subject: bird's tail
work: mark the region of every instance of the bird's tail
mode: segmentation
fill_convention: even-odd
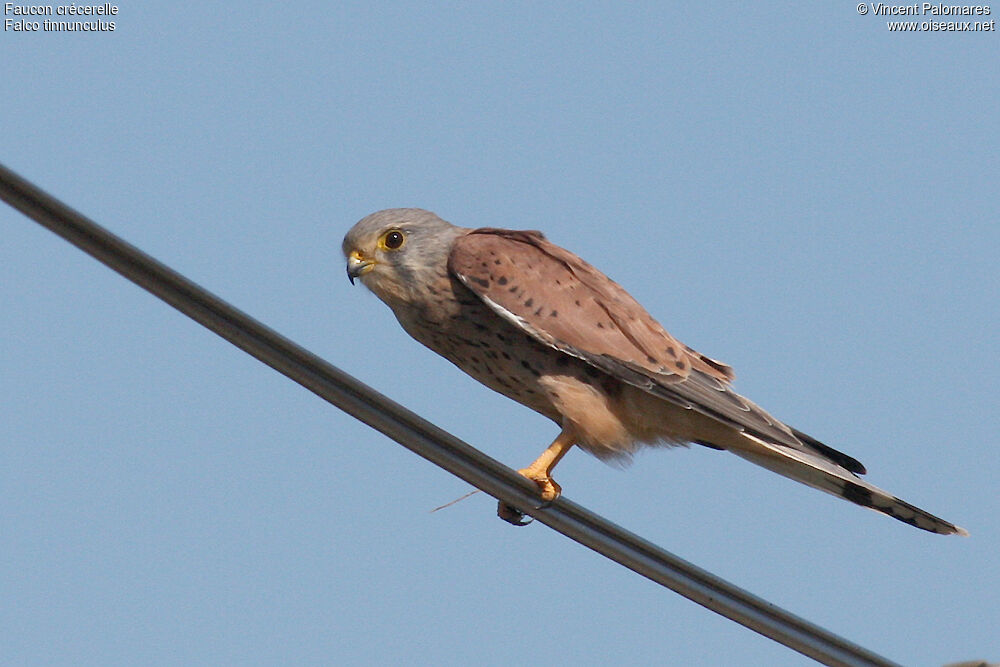
[[[861,479],[837,463],[818,455],[767,442],[743,432],[743,437],[752,441],[753,445],[729,449],[735,454],[767,469],[815,488],[874,510],[921,529],[940,534],[954,534],[969,536],[966,530],[902,500],[883,490]]]

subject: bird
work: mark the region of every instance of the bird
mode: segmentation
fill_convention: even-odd
[[[731,366],[700,353],[671,336],[625,289],[575,254],[547,240],[540,231],[459,227],[419,207],[380,210],[361,219],[345,235],[342,246],[349,281],[358,280],[391,309],[404,331],[484,385],[556,422],[560,433],[533,463],[517,472],[536,484],[542,507],[560,496],[561,490],[551,471],[574,445],[607,462],[626,461],[642,446],[694,444],[729,452],[779,474],[935,534],[969,535],[964,529],[900,499],[860,478],[868,471],[859,461],[784,423],[732,389],[734,374]],[[524,511],[500,501],[497,514],[511,524],[524,525]]]

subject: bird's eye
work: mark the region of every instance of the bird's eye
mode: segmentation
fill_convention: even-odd
[[[405,241],[405,235],[399,230],[391,230],[381,237],[380,245],[389,250],[397,250],[401,248]]]

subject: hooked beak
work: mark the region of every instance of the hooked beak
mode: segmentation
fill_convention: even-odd
[[[349,255],[347,261],[347,274],[350,282],[353,286],[356,278],[365,274],[374,269],[375,261],[370,259],[364,258],[362,254],[357,250],[353,250]]]

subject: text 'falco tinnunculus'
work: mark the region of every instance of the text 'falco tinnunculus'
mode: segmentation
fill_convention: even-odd
[[[540,232],[457,227],[422,209],[389,209],[365,217],[348,232],[343,242],[349,279],[359,279],[393,311],[403,328],[416,339],[485,385],[555,421],[562,428],[556,440],[522,474],[537,483],[543,501],[553,501],[561,491],[550,475],[554,466],[574,444],[602,459],[627,457],[642,445],[694,443],[730,452],[787,477],[934,533],[967,535],[965,531],[860,479],[866,471],[860,462],[779,421],[731,389],[732,369],[677,341],[622,287],[569,251],[552,244]],[[498,514],[514,524],[524,517],[519,511],[501,502]]]

